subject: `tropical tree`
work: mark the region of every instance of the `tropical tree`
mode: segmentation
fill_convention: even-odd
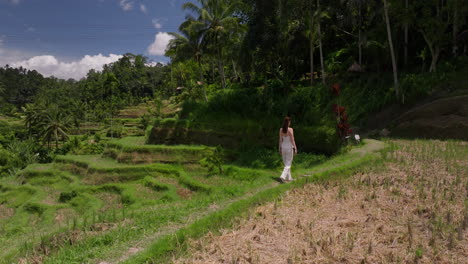
[[[46,113],[45,118],[40,124],[41,128],[41,135],[43,139],[47,144],[50,148],[50,143],[55,140],[55,144],[56,150],[58,147],[58,143],[60,139],[64,141],[68,139],[68,132],[72,125],[72,121],[68,114],[64,111],[55,106],[51,106]]]
[[[235,14],[239,8],[241,3],[235,0],[198,0],[199,6],[191,2],[188,2],[183,5],[183,9],[191,11],[197,16],[197,20],[189,15],[188,18],[189,21],[194,21],[196,20],[204,24],[203,40],[209,45],[208,50],[213,50],[213,52],[216,56],[218,61],[218,68],[221,80],[222,87],[226,88],[226,82],[223,58],[224,58],[223,53],[226,43],[226,36],[228,32],[237,30],[239,28],[240,20]]]
[[[308,5],[310,14],[305,18],[306,24],[306,30],[305,32],[309,39],[310,70],[311,80],[311,86],[314,82],[314,58],[315,48],[319,45],[320,53],[320,60],[322,71],[322,82],[325,82],[325,78],[323,56],[322,44],[321,33],[321,29],[320,24],[322,20],[328,16],[327,12],[320,9],[320,4],[318,0],[314,10],[314,5],[313,0],[310,0]]]
[[[388,42],[390,50],[391,55],[393,72],[394,86],[394,87],[397,99],[399,95],[399,87],[398,74],[396,60],[393,44],[392,38],[391,27],[389,17],[389,7],[387,1],[388,0],[383,0],[384,6],[384,13],[387,31]]]
[[[44,108],[35,104],[26,104],[22,109],[24,116],[24,123],[30,137],[40,134],[40,128],[45,121],[46,119],[46,114],[47,114]]]
[[[450,20],[450,10],[446,2],[447,1],[429,0],[424,1],[414,1],[412,4],[412,11],[416,14],[415,26],[417,30],[423,37],[431,54],[431,62],[429,72],[435,72],[438,60],[444,46],[450,38],[447,33]]]
[[[337,13],[337,17],[342,18],[337,20],[336,27],[341,31],[351,36],[355,39],[357,39],[356,43],[358,50],[358,62],[360,66],[362,66],[363,54],[363,48],[368,45],[367,37],[369,28],[374,22],[375,18],[380,11],[373,1],[367,0],[340,0],[341,5],[343,5],[347,8],[334,7]],[[342,27],[351,28],[350,32],[340,28]],[[357,34],[354,32],[357,31]]]
[[[322,75],[322,83],[325,84],[325,78],[326,80],[325,71],[324,60],[322,42],[321,23],[320,19],[318,22],[317,20],[317,29],[319,44],[320,59]],[[317,9],[320,14],[321,11],[320,4],[320,0],[317,0]],[[317,16],[320,17],[322,16]]]
[[[194,59],[198,64],[199,68],[199,78],[200,82],[204,82],[202,62],[202,57],[204,46],[203,38],[206,31],[205,24],[199,21],[191,19],[189,19],[180,25],[179,30],[181,34],[174,32],[168,33],[174,37],[170,42],[166,54],[167,56],[171,57],[173,62],[190,59]],[[205,101],[207,101],[207,96],[205,86],[201,84]]]

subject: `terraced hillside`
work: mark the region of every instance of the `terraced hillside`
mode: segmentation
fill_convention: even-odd
[[[0,258],[3,263],[19,262],[24,263],[117,263],[127,261],[138,263],[140,258],[153,261],[161,256],[167,256],[173,250],[172,235],[194,229],[201,234],[217,226],[213,217],[222,217],[220,223],[229,223],[232,219],[231,214],[262,197],[267,198],[290,187],[276,182],[277,171],[247,169],[231,165],[225,165],[223,174],[209,173],[197,163],[211,149],[203,146],[183,146],[145,145],[144,137],[129,137],[111,141],[102,155],[74,155],[58,156],[53,164],[34,164],[21,171],[19,177],[3,178],[0,187]],[[334,159],[314,169],[296,170],[297,175],[320,174],[344,166],[352,166],[362,161],[367,151],[350,153]],[[145,250],[156,246],[159,250],[149,254]],[[365,148],[376,144],[370,140]],[[157,243],[162,243],[168,248],[160,247]]]
[[[139,138],[127,138],[111,142],[104,155],[76,155],[58,156],[53,164],[34,164],[21,171],[19,177],[3,179],[0,185],[1,223],[0,257],[5,263],[19,258],[31,262],[44,260],[47,256],[66,251],[63,246],[73,251],[73,255],[64,254],[76,261],[88,258],[95,258],[94,254],[103,254],[102,248],[111,247],[105,240],[112,236],[115,243],[127,244],[129,240],[140,238],[148,230],[155,231],[171,222],[181,221],[196,211],[216,201],[242,195],[246,190],[264,185],[271,180],[267,173],[251,172],[245,169],[229,167],[224,175],[209,175],[197,164],[206,148],[199,146],[144,146],[144,138]],[[99,246],[95,245],[93,251],[80,247],[84,244],[104,243]]]

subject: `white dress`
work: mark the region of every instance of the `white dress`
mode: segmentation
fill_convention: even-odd
[[[284,168],[281,176],[279,177],[283,180],[290,181],[292,180],[291,171],[291,166],[293,159],[294,154],[292,153],[294,152],[291,137],[288,135],[285,136],[281,135],[282,139],[281,146],[282,157],[284,165]]]

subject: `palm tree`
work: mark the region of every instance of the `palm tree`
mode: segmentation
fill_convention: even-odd
[[[236,0],[229,1],[227,0],[197,0],[200,6],[197,5],[191,2],[188,2],[183,5],[183,10],[190,10],[198,16],[198,21],[204,24],[205,28],[206,28],[203,33],[203,40],[206,44],[210,44],[215,50],[218,61],[219,70],[222,86],[224,89],[226,87],[226,83],[223,60],[223,50],[225,43],[223,37],[230,31],[235,31],[239,26],[239,19],[233,16],[241,5],[240,1]],[[189,16],[188,16],[188,20],[196,20]]]
[[[0,97],[6,90],[6,89],[3,83],[1,81],[0,83]]]
[[[405,12],[404,31],[404,64],[406,68],[408,61],[408,33],[409,25],[407,15],[409,8],[409,0],[405,0]]]
[[[56,148],[58,148],[58,143],[59,139],[65,140],[68,139],[68,131],[72,126],[72,121],[70,117],[65,112],[60,110],[57,106],[53,106],[55,107],[50,108],[42,125],[42,131],[41,135],[46,142],[50,148],[50,142],[54,139]]]
[[[46,117],[46,113],[43,107],[37,105],[31,104],[26,104],[22,109],[23,112],[25,116],[24,119],[25,126],[27,129],[29,136],[32,136],[38,133],[38,131],[43,123],[45,122]]]
[[[323,55],[321,47],[320,21],[324,18],[328,16],[326,12],[319,10],[320,5],[317,0],[317,8],[314,12],[313,5],[313,0],[310,0],[309,4],[310,8],[310,16],[306,16],[306,22],[307,28],[305,32],[306,35],[309,39],[310,70],[311,78],[311,85],[313,85],[314,79],[314,55],[315,49],[317,45],[317,41],[320,48],[320,54],[321,58],[320,58],[322,70],[322,81],[325,82],[324,75],[324,70]]]
[[[389,17],[388,10],[389,9],[388,5],[387,0],[383,0],[384,6],[384,13],[386,24],[387,29],[388,41],[390,49],[392,62],[393,70],[394,82],[394,86],[397,99],[399,95],[399,87],[398,76],[397,67],[394,49],[393,46],[391,30]]]
[[[322,83],[325,84],[325,77],[326,79],[325,73],[323,55],[322,41],[321,26],[321,20],[317,21],[318,29],[317,29],[319,44],[320,60],[321,64],[322,78]],[[319,13],[321,13],[320,4],[320,0],[317,0],[317,8]],[[321,18],[321,16],[318,17]]]
[[[181,34],[173,32],[168,33],[175,38],[170,41],[166,55],[170,57],[174,60],[173,61],[178,59],[183,60],[193,58],[198,63],[200,71],[200,81],[204,82],[202,64],[202,56],[204,47],[203,36],[206,30],[204,24],[197,20],[189,19],[180,25],[179,30]],[[207,101],[207,96],[205,87],[202,84],[204,97],[205,101]]]
[[[351,13],[351,17],[352,23],[358,30],[358,39],[357,43],[358,49],[358,62],[361,67],[362,63],[362,53],[363,35],[362,31],[363,23],[362,10],[363,2],[366,0],[347,0],[346,2],[348,11]]]

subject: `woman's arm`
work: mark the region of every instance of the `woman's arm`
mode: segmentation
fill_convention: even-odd
[[[293,129],[291,127],[290,129],[292,130],[290,130],[292,145],[293,145],[294,153],[297,154],[297,149],[295,141]]]

